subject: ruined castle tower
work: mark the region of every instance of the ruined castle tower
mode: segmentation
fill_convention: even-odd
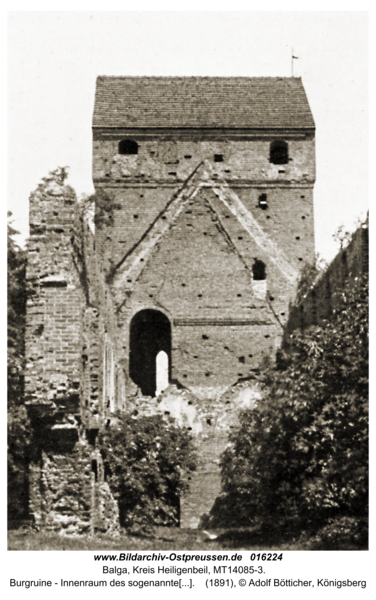
[[[62,181],[32,195],[30,205],[29,281],[35,290],[28,303],[26,394],[35,419],[44,420],[48,444],[32,470],[32,510],[41,519],[60,520],[62,512],[75,510],[54,497],[55,483],[73,476],[55,465],[77,450],[78,439],[84,448],[94,442],[96,431],[110,423],[114,410],[132,410],[131,399],[137,389],[150,399],[149,408],[168,412],[193,431],[200,453],[200,465],[181,508],[181,526],[197,526],[201,514],[209,510],[220,489],[219,457],[245,397],[230,393],[236,383],[249,382],[265,361],[274,359],[295,294],[301,268],[314,257],[313,189],[315,178],[315,127],[301,78],[131,77],[98,77],[93,118],[93,179],[96,191],[93,232],[77,213],[73,191]],[[112,506],[109,491],[98,479],[100,455],[81,451],[80,466],[86,474],[86,514],[97,515],[93,507],[95,485],[102,485],[102,497]],[[47,509],[40,489],[50,489]]]
[[[181,383],[199,397],[216,398],[240,379],[249,377],[265,357],[271,358],[278,347],[300,268],[314,257],[313,188],[315,177],[314,123],[301,80],[297,78],[240,78],[98,77],[93,122],[93,178],[96,190],[106,198],[96,210],[96,241],[103,267],[109,276],[117,308],[120,343],[129,376],[148,394],[154,395],[156,387],[155,366],[157,352],[164,351],[168,357],[169,380]],[[106,213],[106,203],[112,202],[112,211]]]

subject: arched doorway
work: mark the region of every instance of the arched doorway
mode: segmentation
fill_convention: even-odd
[[[150,396],[155,396],[157,386],[157,356],[162,357],[161,352],[165,352],[167,359],[162,360],[162,368],[167,369],[167,377],[162,373],[158,373],[158,380],[170,381],[171,361],[171,327],[169,319],[162,313],[156,310],[150,309],[145,309],[136,314],[132,319],[130,326],[130,376],[135,383],[140,387],[143,394]],[[160,359],[158,363],[161,364]]]

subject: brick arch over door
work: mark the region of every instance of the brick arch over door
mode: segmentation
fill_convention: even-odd
[[[130,376],[134,382],[141,388],[143,395],[151,396],[155,396],[156,390],[156,361],[158,353],[162,351],[167,354],[168,359],[169,381],[171,373],[171,325],[169,319],[162,312],[152,309],[145,309],[135,314],[130,323],[130,355],[129,359],[130,369]]]

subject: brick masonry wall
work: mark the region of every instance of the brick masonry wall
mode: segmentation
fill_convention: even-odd
[[[222,230],[211,207],[205,199],[206,192],[202,193],[186,209],[163,238],[163,242],[157,246],[133,289],[132,295],[123,309],[125,346],[126,352],[129,347],[128,335],[130,318],[140,310],[150,308],[163,311],[169,318],[172,325],[172,380],[177,380],[198,395],[215,396],[222,393],[240,378],[248,377],[254,368],[258,368],[263,357],[272,355],[280,339],[282,327],[276,320],[267,297],[267,282],[254,282],[249,269],[242,259],[241,250],[235,247]],[[260,257],[259,248],[252,248],[254,257]],[[263,290],[255,284],[266,283]],[[273,268],[267,264],[267,271]]]
[[[220,494],[221,488],[221,475],[219,465],[221,453],[224,451],[228,441],[228,432],[214,432],[203,436],[199,435],[196,439],[196,443],[200,450],[197,471],[190,475],[187,482],[189,485],[189,493],[182,498],[180,509],[180,527],[185,528],[195,528],[199,527],[204,515],[209,513],[213,505],[215,498]]]
[[[286,327],[285,334],[287,335],[297,328],[303,329],[312,325],[319,325],[325,320],[330,319],[338,304],[341,292],[348,280],[355,280],[363,274],[368,272],[369,251],[368,232],[368,222],[355,232],[348,246],[340,251],[326,270],[301,301],[291,307],[289,320]]]
[[[100,132],[95,131],[93,145],[93,179],[122,183],[137,180],[162,180],[173,183],[177,181],[183,182],[203,159],[214,160],[214,155],[223,155],[223,162],[215,162],[215,174],[232,180],[241,179],[269,181],[315,181],[315,142],[312,134],[299,134],[297,139],[288,139],[292,136],[285,131],[275,135],[258,134],[265,139],[253,139],[249,134],[244,136],[250,138],[241,140],[231,139],[231,133],[225,136],[220,132],[216,133],[217,140],[204,140],[205,133],[187,133],[186,137],[196,137],[202,139],[171,139],[174,135],[171,131],[165,136],[161,136],[157,133],[151,133],[154,139],[150,140],[136,135],[131,137],[139,144],[138,155],[118,155],[118,144],[122,138],[118,133],[112,134],[113,139],[104,139]],[[287,139],[289,146],[289,160],[287,165],[270,164],[270,141],[277,139]],[[126,133],[123,138],[129,137]]]
[[[117,505],[113,498],[108,486],[104,479],[102,460],[100,454],[83,440],[73,445],[66,442],[67,437],[65,432],[63,441],[55,436],[54,443],[48,449],[42,450],[39,460],[32,463],[30,467],[30,510],[34,517],[36,525],[47,530],[58,531],[67,535],[89,533],[93,534],[97,531],[116,533],[119,527],[119,515]],[[92,462],[96,463],[94,472]]]
[[[73,190],[56,177],[40,185],[30,198],[30,238],[28,242],[27,280],[29,292],[26,321],[26,400],[37,433],[38,445],[34,452],[40,457],[30,463],[30,511],[38,524],[50,529],[63,530],[68,533],[83,532],[91,528],[114,529],[117,519],[114,501],[105,481],[92,481],[91,456],[93,449],[85,440],[85,429],[98,428],[104,425],[117,406],[116,387],[104,392],[103,379],[111,371],[114,383],[118,368],[116,351],[115,318],[111,297],[95,258],[95,243],[89,227],[83,220]],[[103,365],[105,349],[107,350],[107,365]]]
[[[64,402],[67,395],[76,395],[79,386],[81,357],[80,336],[83,311],[83,295],[78,276],[72,261],[71,242],[76,215],[76,200],[74,192],[69,186],[52,181],[46,186],[41,186],[30,196],[30,237],[28,243],[27,281],[29,288],[26,323],[26,365],[25,384],[27,400],[36,403],[52,403],[60,399]]]
[[[301,238],[299,246],[305,245],[311,249],[313,242],[313,211],[312,190],[315,179],[315,142],[311,135],[308,139],[289,139],[289,161],[287,165],[274,165],[269,162],[271,137],[261,141],[242,141],[225,139],[214,141],[159,140],[155,133],[155,140],[139,140],[139,154],[126,156],[117,154],[119,139],[93,139],[93,179],[97,190],[105,193],[106,200],[97,207],[97,233],[98,246],[103,254],[105,268],[115,264],[132,249],[178,189],[203,160],[209,160],[213,167],[213,177],[225,178],[236,190],[243,188],[240,198],[253,207],[258,205],[258,196],[262,193],[268,193],[268,211],[254,210],[254,216],[272,230],[277,242],[292,244],[292,233]],[[223,162],[214,162],[214,154],[223,155]],[[106,211],[103,207],[112,205],[111,211]],[[102,164],[113,165],[105,169],[101,168]]]
[[[136,406],[139,413],[165,412],[175,417],[181,425],[190,428],[199,450],[198,470],[189,479],[190,492],[181,500],[181,527],[197,527],[203,514],[209,511],[220,490],[220,455],[226,446],[229,432],[236,427],[239,411],[254,400],[252,377],[265,360],[273,360],[282,338],[300,269],[314,258],[313,188],[315,178],[315,142],[312,134],[288,135],[289,161],[287,165],[273,165],[269,160],[271,134],[265,133],[251,139],[235,139],[217,132],[218,139],[205,139],[205,132],[185,133],[182,140],[173,131],[163,138],[151,132],[143,137],[132,136],[139,144],[139,155],[118,155],[118,142],[127,134],[113,134],[94,131],[93,154],[93,179],[99,198],[96,209],[96,242],[103,269],[115,279],[112,289],[117,315],[119,356],[129,376],[130,330],[132,319],[140,310],[153,309],[162,312],[171,323],[171,380],[183,388],[178,391],[170,386],[156,401],[133,398],[128,405],[129,411]],[[216,191],[216,183],[228,185],[255,221],[254,232],[258,225],[275,246],[295,276],[288,278],[274,258],[245,232],[244,226]],[[188,201],[184,200],[191,192],[183,187],[203,160],[210,163],[207,186]],[[257,258],[266,266],[266,280],[254,280],[252,266]],[[150,231],[163,225],[163,218],[168,226],[155,244],[148,247]],[[175,219],[169,207],[182,194],[185,208]],[[261,194],[266,194],[267,208],[263,211],[259,202]],[[135,262],[138,254],[140,267],[132,271],[132,256]],[[215,153],[223,156],[223,162],[214,162]],[[132,392],[132,383],[128,380],[128,393]],[[145,256],[140,245],[142,239],[145,247]]]
[[[288,318],[289,306],[294,297],[294,283],[287,279],[269,255],[251,240],[236,216],[214,195],[213,188],[199,192],[177,219],[170,222],[168,229],[145,262],[145,266],[136,278],[127,279],[121,292],[115,300],[118,310],[119,353],[123,352],[123,364],[127,363],[129,352],[129,330],[132,317],[141,310],[148,309],[160,310],[169,318],[172,328],[172,380],[177,380],[199,394],[219,394],[240,378],[247,377],[253,369],[257,369],[266,357],[273,357],[281,341],[282,329]],[[268,209],[263,211],[258,205],[258,192],[251,188],[236,188],[239,198],[296,272],[296,280],[303,265],[314,258],[314,238],[312,188],[279,189],[268,189]],[[118,207],[112,222],[99,223],[97,234],[101,239],[107,238],[106,255],[111,254],[118,229],[124,239],[131,218],[123,221]],[[266,281],[254,281],[251,266],[259,259],[266,265]],[[161,209],[162,197],[155,213],[159,220],[165,218]],[[136,234],[144,238],[145,230],[140,226]],[[120,253],[115,257],[119,264]],[[127,256],[133,258],[130,249]]]
[[[106,283],[104,274],[98,261],[95,246],[95,239],[89,228],[84,226],[83,247],[83,252],[85,263],[85,285],[88,291],[88,298],[84,312],[82,332],[82,367],[81,416],[86,428],[91,429],[101,428],[115,410],[124,408],[125,398],[119,393],[125,387],[125,376],[118,348],[118,341],[115,309],[110,289]]]

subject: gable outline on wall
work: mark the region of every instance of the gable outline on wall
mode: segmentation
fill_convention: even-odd
[[[152,255],[155,246],[170,228],[190,200],[194,199],[201,189],[211,188],[215,195],[238,220],[244,230],[248,235],[278,268],[287,281],[293,284],[298,279],[298,273],[290,263],[282,251],[262,228],[252,214],[244,205],[237,195],[224,180],[212,177],[212,168],[209,161],[205,160],[200,164],[186,181],[178,193],[174,195],[166,207],[158,216],[141,239],[124,257],[114,268],[109,278],[115,297],[115,301],[118,306],[123,302],[123,289],[130,291]],[[207,194],[206,198],[212,209],[217,214],[224,236],[231,241],[231,237],[226,230],[225,226]],[[246,265],[249,269],[252,265]],[[132,282],[127,282],[130,278]]]

